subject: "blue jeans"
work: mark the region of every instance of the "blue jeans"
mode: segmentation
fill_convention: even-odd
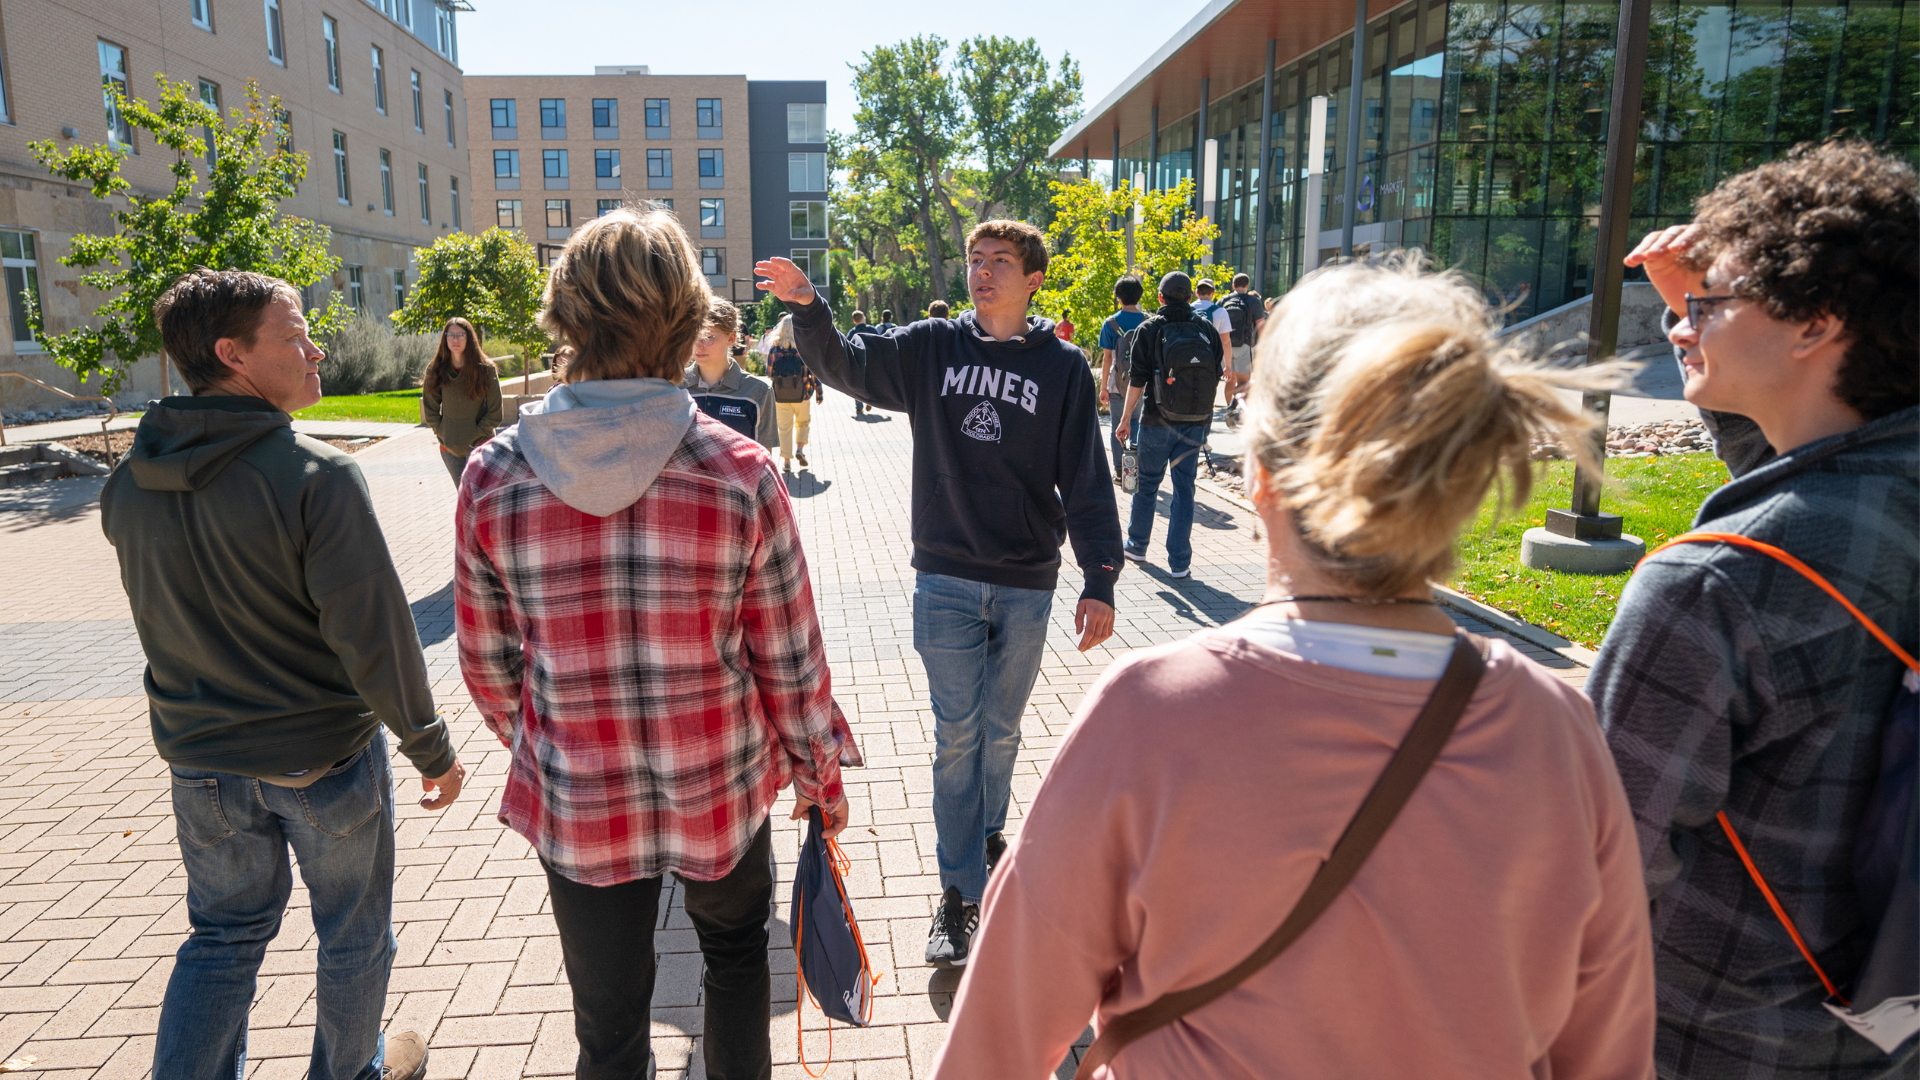
[[[1020,744],[1021,720],[1041,664],[1053,597],[1053,592],[992,585],[945,575],[918,572],[913,600],[914,645],[927,671],[936,745],[933,773],[933,805],[937,837],[936,851],[942,887],[957,886],[965,901],[976,904],[986,888],[985,839],[1005,828],[1013,772]]]
[[[1137,427],[1139,486],[1133,496],[1126,546],[1131,553],[1144,556],[1150,541],[1156,510],[1157,496],[1163,476],[1171,471],[1172,489],[1166,545],[1169,570],[1179,571],[1189,570],[1192,556],[1191,533],[1195,502],[1195,487],[1200,451],[1207,441],[1210,423],[1168,427],[1144,425]]]
[[[378,1080],[385,1059],[381,1019],[396,944],[390,921],[395,858],[393,781],[383,733],[377,731],[371,743],[304,789],[283,788],[236,774],[173,767],[172,802],[188,883],[187,904],[192,933],[180,947],[165,995],[154,1053],[153,1080],[236,1080],[244,1074],[248,1017],[264,952],[277,932],[293,885],[287,850],[292,847],[310,896],[318,943],[316,1027],[309,1080]]]

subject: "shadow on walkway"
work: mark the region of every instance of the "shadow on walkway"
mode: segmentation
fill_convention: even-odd
[[[455,619],[453,594],[454,582],[450,581],[434,593],[411,603],[410,607],[419,635],[422,648],[428,648],[453,636]]]
[[[1148,564],[1135,564],[1141,571],[1165,586],[1156,596],[1167,602],[1171,611],[1178,617],[1202,626],[1217,626],[1238,617],[1251,607],[1249,603],[1230,593],[1206,584],[1192,577],[1176,579],[1166,569]]]
[[[821,494],[833,485],[833,481],[816,477],[803,467],[801,472],[789,476],[786,481],[789,494],[792,498],[808,498]]]

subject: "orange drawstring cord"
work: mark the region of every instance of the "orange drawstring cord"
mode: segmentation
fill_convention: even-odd
[[[1844,1006],[1850,1006],[1850,1002],[1842,995],[1817,961],[1795,925],[1767,883],[1733,828],[1723,810],[1716,817],[1750,875],[1761,891],[1777,918],[1830,994]]]
[[[863,971],[871,970],[870,959],[856,920],[852,917],[850,905],[844,887],[843,876],[851,871],[851,861],[832,838],[825,841],[834,881],[848,915],[848,922],[858,949]],[[794,924],[796,964],[796,1033],[800,1062],[808,1076],[819,1080],[827,1073],[814,1073],[805,1057],[802,1009],[809,996],[800,962],[804,915]],[[863,995],[862,1025],[871,1023],[874,997],[870,991]],[[828,1055],[822,1070],[830,1067],[832,1060],[833,1026],[829,1016],[825,1022],[828,1035]],[[877,973],[871,977],[873,986],[877,985],[883,975]]]

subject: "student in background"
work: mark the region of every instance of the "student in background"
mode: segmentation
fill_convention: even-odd
[[[809,465],[805,451],[809,438],[812,400],[819,392],[818,384],[796,345],[791,315],[784,315],[767,336],[767,369],[777,413],[779,446],[783,471],[790,471],[795,458],[804,469]]]
[[[851,335],[879,333],[884,332],[867,322],[866,313],[862,310],[856,310],[851,313],[852,324],[848,332]],[[865,403],[856,398],[854,416],[856,420],[870,410]]]
[[[1146,320],[1147,314],[1139,307],[1145,288],[1137,275],[1128,274],[1115,281],[1114,296],[1120,310],[1103,321],[1097,344],[1101,352],[1099,401],[1108,405],[1116,430],[1110,441],[1112,475],[1117,482],[1120,477],[1124,445],[1116,432],[1122,416],[1113,410],[1124,403],[1131,371],[1120,353],[1129,333]]]
[[[943,300],[934,300],[929,303],[926,316],[930,319],[946,319],[950,317],[949,313],[950,309],[948,303]]]
[[[777,422],[770,385],[765,381],[749,374],[728,355],[728,346],[738,333],[739,311],[731,302],[715,297],[703,328],[693,347],[693,360],[683,372],[683,384],[701,411],[767,448],[778,446]]]
[[[422,378],[422,422],[433,431],[440,446],[442,460],[457,487],[470,451],[490,439],[503,420],[503,405],[497,364],[482,353],[479,333],[467,319],[456,317],[446,322],[434,357]]]

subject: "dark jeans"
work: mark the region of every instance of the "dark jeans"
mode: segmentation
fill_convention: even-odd
[[[450,452],[442,448],[440,454],[443,462],[457,488],[459,486],[467,458]]]
[[[605,887],[578,884],[545,865],[553,910],[573,995],[578,1052],[577,1080],[640,1080],[646,1075],[656,962],[653,942],[662,880],[658,876]],[[703,1053],[706,1075],[714,1080],[767,1080],[771,1077],[770,1018],[770,976],[767,929],[773,892],[770,821],[764,822],[742,860],[722,879],[706,883],[678,877],[705,962]]]
[[[1195,489],[1200,453],[1208,439],[1210,423],[1170,426],[1142,425],[1137,432],[1139,480],[1138,490],[1133,495],[1125,548],[1137,555],[1144,555],[1150,541],[1156,510],[1157,496],[1163,477],[1171,477],[1172,488],[1166,544],[1169,569],[1175,572],[1189,570],[1192,554],[1190,539],[1195,505]]]

